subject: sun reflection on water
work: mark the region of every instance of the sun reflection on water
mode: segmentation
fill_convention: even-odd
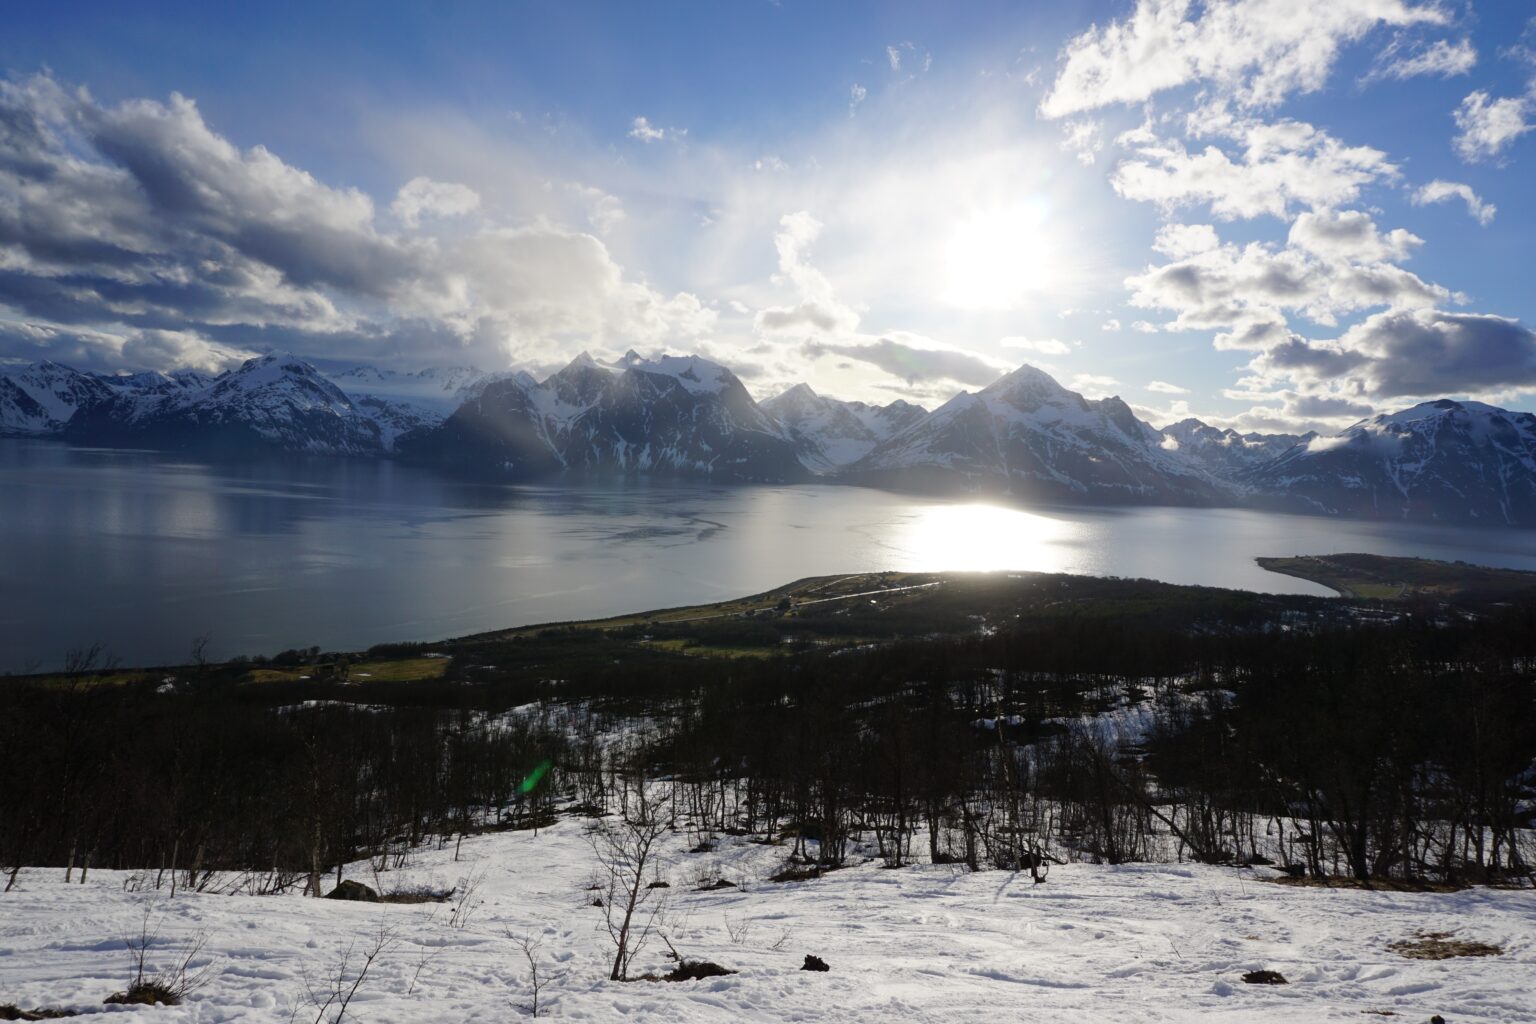
[[[1083,524],[987,503],[929,505],[914,509],[893,532],[889,540],[904,571],[959,571],[1028,570],[1047,572],[1070,571],[1081,559],[1080,547],[1086,534]]]

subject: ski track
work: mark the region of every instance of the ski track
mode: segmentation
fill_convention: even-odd
[[[446,886],[483,872],[479,905],[462,929],[448,926],[451,905],[372,905],[282,896],[124,893],[129,873],[92,870],[87,885],[65,885],[60,869],[24,869],[15,891],[0,895],[0,1002],[136,1015],[162,1022],[283,1022],[309,975],[321,976],[350,942],[361,950],[384,923],[400,938],[364,983],[346,1019],[362,1022],[501,1022],[527,1016],[526,961],[509,933],[539,939],[548,1017],[576,1021],[971,1022],[1362,1021],[1364,1011],[1392,1011],[1406,1024],[1441,1014],[1449,1021],[1536,1022],[1536,894],[1484,888],[1445,894],[1284,887],[1260,881],[1252,871],[1194,865],[1056,866],[1040,887],[1024,875],[934,865],[884,871],[877,860],[801,883],[767,883],[789,851],[726,838],[717,853],[690,855],[685,834],[670,837],[665,865],[674,941],[684,955],[716,961],[740,974],[680,984],[607,981],[609,946],[588,891],[594,865],[581,820],[567,819],[540,833],[503,833],[466,839],[457,864],[452,849],[420,851],[409,868],[380,875],[384,888],[429,883]],[[203,930],[217,974],[182,1007],[103,1007],[102,999],[128,982],[123,936],[140,928],[146,904],[162,922],[154,962],[171,960],[175,949]],[[1405,959],[1385,947],[1422,929],[1503,945],[1503,956],[1434,962]],[[652,941],[635,962],[635,973],[667,970],[664,944]],[[1262,967],[1282,972],[1289,986],[1246,985],[1240,975]],[[742,890],[694,892],[694,881],[719,875],[742,883]],[[798,970],[807,952],[829,961],[829,974]],[[745,942],[731,942],[725,917],[750,923]],[[349,876],[373,885],[373,873],[360,864]]]

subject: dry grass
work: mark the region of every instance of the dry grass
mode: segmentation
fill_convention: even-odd
[[[1389,950],[1407,958],[1425,960],[1443,960],[1462,957],[1484,957],[1501,955],[1504,951],[1502,947],[1492,944],[1455,938],[1453,932],[1420,932],[1415,933],[1412,939],[1402,940],[1387,944]]]

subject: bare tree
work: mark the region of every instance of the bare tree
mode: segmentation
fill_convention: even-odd
[[[192,663],[196,665],[200,672],[207,668],[208,660],[207,650],[211,640],[211,633],[203,633],[192,640],[189,653]]]
[[[647,873],[655,858],[657,841],[668,831],[666,808],[669,797],[650,794],[643,779],[625,785],[620,815],[596,822],[588,835],[601,870],[605,924],[616,949],[609,980],[627,981],[629,967],[650,936],[656,917],[665,904],[664,890],[647,887]]]
[[[305,988],[302,998],[293,1011],[293,1019],[297,1018],[300,1010],[307,1008],[316,1011],[312,1024],[344,1024],[350,1004],[365,982],[373,966],[398,945],[399,938],[394,928],[382,922],[377,932],[369,938],[367,945],[360,948],[356,939],[341,951],[332,968],[320,979],[312,978],[306,970],[303,976]]]
[[[530,981],[531,1002],[529,1008],[531,1017],[540,1017],[542,1009],[540,999],[544,986],[550,979],[541,974],[538,953],[542,944],[530,935],[516,937],[509,929],[507,935],[515,942],[527,961]]]

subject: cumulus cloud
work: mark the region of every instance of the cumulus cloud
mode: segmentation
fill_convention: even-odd
[[[1436,179],[1416,190],[1412,196],[1412,201],[1416,206],[1439,203],[1459,198],[1465,202],[1469,214],[1475,218],[1480,224],[1485,226],[1492,222],[1498,208],[1493,204],[1484,202],[1469,185]]]
[[[1309,340],[1294,336],[1254,358],[1247,391],[1229,392],[1230,397],[1284,399],[1281,408],[1269,407],[1268,415],[1298,419],[1367,415],[1373,404],[1464,394],[1490,396],[1536,386],[1536,333],[1515,320],[1483,314],[1468,314],[1429,309],[1381,312],[1368,317],[1335,339]]]
[[[1289,244],[1329,260],[1356,262],[1379,262],[1406,258],[1423,240],[1402,228],[1381,233],[1370,216],[1362,211],[1322,211],[1300,214],[1293,223],[1289,233]]]
[[[1444,39],[1437,40],[1428,46],[1406,48],[1401,40],[1396,40],[1378,55],[1370,71],[1361,78],[1362,84],[1388,79],[1403,80],[1420,76],[1433,76],[1446,78],[1468,74],[1477,62],[1477,52],[1470,40],[1464,38],[1455,42]]]
[[[1395,0],[1228,0],[1195,5],[1191,0],[1138,0],[1130,17],[1093,27],[1068,42],[1062,51],[1059,74],[1040,107],[1042,115],[1056,119],[1114,104],[1142,103],[1162,91],[1206,80],[1245,106],[1272,106],[1294,92],[1312,92],[1323,86],[1341,47],[1382,24],[1403,27],[1421,23],[1442,24],[1448,16],[1437,4]]]
[[[1465,162],[1477,162],[1497,156],[1515,140],[1536,127],[1531,118],[1536,104],[1529,95],[1492,99],[1485,90],[1477,90],[1466,96],[1453,115],[1458,131],[1453,141],[1457,153]]]
[[[1236,155],[1213,143],[1194,153],[1178,140],[1162,140],[1148,133],[1132,133],[1133,156],[1119,164],[1110,178],[1115,191],[1128,199],[1151,202],[1169,211],[1182,206],[1208,204],[1214,215],[1225,220],[1254,218],[1263,215],[1285,217],[1294,206],[1325,207],[1344,205],[1358,199],[1363,188],[1379,180],[1394,180],[1400,172],[1382,151],[1366,146],[1349,146],[1309,124],[1288,120],[1270,123],[1233,119],[1217,111],[1191,125],[1199,135],[1220,135],[1236,145]]]
[[[1513,319],[1489,315],[1420,310],[1379,313],[1348,330],[1338,339],[1337,348],[1360,362],[1350,371],[1364,395],[1381,399],[1485,392],[1536,386],[1536,332]]]
[[[1449,291],[1389,262],[1355,262],[1360,258],[1388,254],[1395,245],[1406,249],[1412,236],[1381,235],[1364,215],[1314,215],[1302,224],[1301,236],[1309,247],[1251,243],[1241,246],[1229,243],[1191,253],[1127,279],[1133,306],[1172,310],[1177,316],[1168,329],[1224,329],[1216,339],[1217,348],[1261,350],[1289,337],[1286,317],[1294,311],[1318,323],[1331,324],[1341,315],[1375,307],[1422,308],[1453,298]]]
[[[423,215],[445,217],[462,216],[473,212],[479,208],[481,199],[477,192],[462,184],[439,182],[420,176],[414,178],[401,188],[391,206],[391,211],[406,227],[417,227]]]
[[[35,359],[49,337],[61,345],[93,344],[116,357],[149,365],[181,347],[189,360],[208,364],[223,352],[278,346],[320,356],[484,359],[494,364],[573,341],[644,340],[705,330],[715,315],[690,294],[667,297],[627,277],[598,238],[543,221],[518,227],[489,223],[483,216],[451,238],[385,230],[368,194],[325,184],[261,146],[242,150],[211,129],[192,100],[175,94],[167,102],[139,99],[109,107],[45,75],[0,82],[0,302],[32,323],[54,325],[53,335],[9,332],[3,342],[11,353]],[[397,223],[421,226],[429,216],[475,214],[471,190],[422,178],[409,182],[391,206]]]
[[[983,387],[996,380],[1007,368],[976,354],[960,350],[940,347],[930,340],[912,334],[898,333],[865,343],[829,343],[810,341],[802,345],[802,352],[808,358],[819,359],[831,354],[870,364],[911,384],[938,381],[951,381]]]
[[[1189,389],[1173,384],[1159,380],[1153,380],[1146,385],[1146,390],[1157,393],[1177,395],[1189,394]]]
[[[790,287],[797,293],[799,301],[790,306],[769,307],[757,312],[754,323],[758,330],[767,333],[833,332],[854,330],[859,324],[859,314],[837,300],[833,286],[824,273],[810,261],[810,248],[823,229],[823,224],[806,210],[782,216],[774,241],[778,257],[778,272],[774,278],[774,283]]]
[[[1020,336],[1012,336],[1001,339],[1000,346],[1007,348],[1015,348],[1050,356],[1060,356],[1070,354],[1071,348],[1068,344],[1056,339],[1031,339]]]

